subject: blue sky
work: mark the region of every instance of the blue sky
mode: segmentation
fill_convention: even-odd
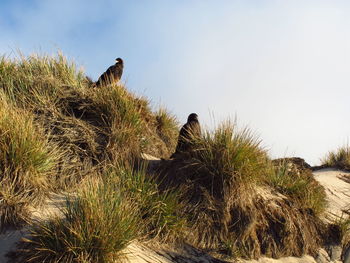
[[[58,49],[82,66],[87,74],[95,80],[118,56],[125,60],[125,71],[122,79],[130,90],[150,98],[154,106],[164,105],[184,123],[189,112],[197,112],[204,126],[210,127],[224,119],[237,117],[240,126],[248,125],[263,140],[263,144],[271,153],[272,157],[299,156],[314,164],[329,151],[347,143],[350,132],[349,109],[350,85],[350,6],[347,1],[307,1],[289,0],[279,1],[169,0],[132,1],[52,0],[41,1],[19,0],[1,0],[0,5],[0,53],[14,57],[18,48],[25,54],[37,52],[54,54]]]

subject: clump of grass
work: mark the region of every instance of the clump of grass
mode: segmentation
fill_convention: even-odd
[[[333,152],[329,152],[322,160],[322,166],[329,167],[333,167],[346,170],[350,170],[350,149],[349,145],[346,145],[346,146],[338,148],[337,150]]]
[[[111,170],[111,176],[114,177],[119,178],[122,191],[131,199],[135,201],[141,217],[139,220],[143,222],[143,226],[141,229],[141,235],[147,238],[157,238],[161,240],[175,241],[182,236],[186,228],[186,219],[184,218],[182,213],[184,206],[179,200],[180,193],[170,188],[163,191],[159,191],[156,179],[146,174],[146,167],[142,167],[138,171],[124,166],[120,166],[117,170]]]
[[[184,153],[185,157],[174,161],[174,165],[178,165],[191,168],[191,170],[185,170],[188,174],[181,177],[176,175],[176,181],[185,181],[188,179],[196,181],[200,186],[205,188],[208,193],[216,198],[223,199],[224,189],[229,181],[245,184],[247,187],[254,186],[263,179],[269,171],[270,167],[266,151],[260,146],[260,141],[252,133],[249,129],[238,130],[235,123],[227,122],[221,125],[212,133],[206,132],[202,138],[194,138],[192,142],[194,150],[188,153]]]
[[[273,188],[268,184],[268,179],[274,172],[273,166],[265,151],[261,146],[260,140],[247,129],[239,130],[234,123],[226,122],[212,133],[205,133],[203,138],[199,138],[193,142],[194,146],[192,151],[184,154],[183,158],[178,158],[173,161],[163,163],[161,185],[166,188],[168,184],[186,188],[179,200],[188,204],[184,210],[192,233],[186,238],[193,244],[202,248],[250,258],[257,258],[263,255],[274,257],[278,257],[290,255],[299,256],[305,253],[315,253],[322,242],[320,234],[323,225],[314,213],[301,206],[297,199],[289,199],[285,196],[275,194]]]
[[[142,116],[142,110],[145,110],[144,107],[139,107],[138,100],[130,94],[127,91],[124,87],[116,85],[100,87],[98,92],[91,94],[93,97],[93,107],[100,112],[108,132],[109,136],[109,141],[106,147],[108,151],[114,160],[122,158],[123,159],[128,158],[131,160],[142,152],[150,143],[150,138],[146,135],[148,130],[145,122]],[[150,113],[147,108],[147,113]]]
[[[123,86],[117,85],[112,85],[99,88],[99,91],[92,94],[94,103],[94,108],[99,110],[104,118],[104,122],[107,123],[110,139],[107,148],[114,160],[127,157],[132,161],[135,157],[139,157],[141,152],[146,152],[157,156],[162,155],[167,155],[172,151],[174,142],[170,143],[170,137],[174,134],[170,130],[176,125],[175,119],[166,114],[162,110],[162,116],[159,118],[159,112],[153,114],[150,109],[148,99],[141,98],[129,93]]]
[[[56,163],[57,153],[54,147],[50,146],[48,142],[43,135],[42,130],[34,125],[32,115],[11,106],[4,95],[1,91],[0,96],[0,229],[2,229],[7,225],[13,225],[26,219],[28,213],[27,209],[29,205],[39,205],[48,193],[49,187],[49,178],[54,172]]]
[[[43,262],[111,262],[118,259],[122,256],[121,251],[132,240],[137,237],[138,229],[138,216],[134,201],[129,199],[118,189],[118,185],[113,178],[104,178],[102,179],[88,180],[76,196],[67,198],[66,206],[63,211],[63,218],[57,218],[50,220],[46,223],[40,222],[33,228],[31,237],[25,241],[18,253],[21,258],[22,262],[32,262],[33,260]]]
[[[68,91],[65,87],[73,87],[76,89],[82,88],[85,84],[86,80],[82,71],[77,70],[75,64],[67,61],[67,60],[61,53],[55,58],[48,56],[31,55],[27,58],[20,54],[18,60],[10,60],[4,56],[0,60],[0,86],[15,103],[20,106],[26,108],[29,106],[34,107],[48,107],[49,105],[53,105]]]
[[[184,222],[176,215],[180,209],[176,197],[169,192],[165,193],[158,192],[157,186],[153,180],[146,177],[144,170],[135,171],[125,166],[111,167],[101,177],[87,180],[82,185],[76,196],[68,197],[66,206],[63,210],[63,218],[56,218],[44,223],[40,222],[34,227],[31,237],[25,240],[17,254],[23,262],[39,261],[60,262],[113,262],[123,257],[122,251],[133,239],[152,238],[158,238],[169,240],[170,236],[179,236]]]
[[[166,145],[168,145],[172,153],[174,151],[177,143],[179,124],[175,116],[171,115],[165,108],[160,108],[156,113],[156,130],[161,139],[163,140]]]
[[[11,228],[17,228],[30,221],[29,207],[31,204],[32,196],[31,198],[30,192],[25,191],[22,189],[18,190],[16,186],[16,180],[12,180],[12,178],[7,177],[0,180],[0,233],[7,230]]]
[[[311,170],[307,169],[303,169],[299,170],[293,163],[287,161],[276,166],[268,178],[268,183],[274,188],[281,193],[287,196],[297,202],[302,209],[309,209],[318,216],[324,212],[327,203],[326,200],[326,194],[324,189],[314,178]]]

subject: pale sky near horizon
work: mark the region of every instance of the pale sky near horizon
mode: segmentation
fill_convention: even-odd
[[[349,111],[350,80],[350,2],[333,0],[325,1],[289,0],[273,1],[243,0],[239,1],[179,0],[121,1],[63,0],[1,0],[0,5],[0,55],[15,56],[17,48],[25,54],[38,52],[53,54],[59,50],[83,67],[87,74],[95,80],[118,56],[125,60],[125,71],[122,79],[130,90],[150,98],[153,105],[164,105],[184,123],[189,113],[196,111],[203,126],[210,127],[224,119],[237,117],[240,126],[249,126],[260,138],[273,157],[298,156],[315,165],[329,151],[348,143],[350,131]]]

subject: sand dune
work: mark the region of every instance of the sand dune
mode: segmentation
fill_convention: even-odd
[[[153,262],[158,263],[185,262],[192,262],[215,263],[226,262],[214,258],[198,250],[189,246],[174,251],[170,249],[152,249],[133,241],[124,251],[126,259],[132,263],[146,263]],[[329,202],[325,216],[325,220],[330,220],[344,216],[350,207],[350,173],[334,169],[323,169],[314,172],[314,176],[325,188]],[[292,257],[287,257],[278,259],[264,258],[257,260],[236,260],[233,262],[252,263],[303,263],[326,262],[340,262],[340,252],[336,256],[328,255],[326,251],[322,249],[320,252],[319,258],[315,259],[313,257],[306,255],[300,258]],[[11,231],[0,235],[0,262],[6,262],[5,254],[10,250],[15,248],[15,243],[28,233],[25,228],[21,230]],[[48,199],[45,206],[40,209],[35,209],[32,214],[34,219],[40,220],[44,220],[50,215],[59,213],[59,207],[64,205],[64,200],[63,195],[54,195]],[[348,256],[346,263],[350,263],[350,251],[344,254]]]

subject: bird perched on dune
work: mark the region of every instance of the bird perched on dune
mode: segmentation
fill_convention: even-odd
[[[179,154],[181,153],[190,151],[193,145],[193,140],[201,136],[201,130],[200,125],[198,119],[198,115],[195,113],[191,113],[188,117],[187,122],[183,126],[180,131],[178,139],[178,143],[175,151],[170,158],[174,158],[175,157]]]
[[[116,83],[120,80],[121,76],[122,76],[123,70],[124,64],[123,66],[123,61],[121,58],[117,58],[116,61],[116,63],[108,68],[99,78],[96,83],[95,83],[97,87],[104,85]]]

